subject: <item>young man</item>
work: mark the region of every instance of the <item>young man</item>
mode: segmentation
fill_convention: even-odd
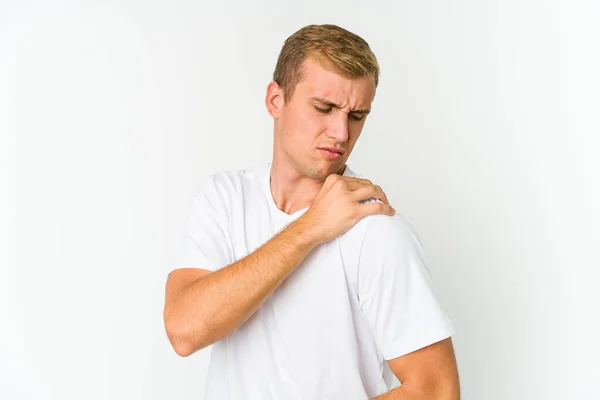
[[[378,85],[379,66],[365,40],[335,25],[310,25],[285,40],[272,81],[267,87],[266,106],[274,121],[273,161],[259,168],[210,174],[195,190],[188,234],[180,259],[167,279],[164,318],[167,334],[177,354],[185,357],[213,343],[206,393],[206,400],[245,399],[362,399],[428,399],[455,400],[459,398],[458,375],[451,337],[454,328],[430,289],[430,278],[420,244],[410,224],[393,210],[381,188],[351,170],[346,163],[363,127]],[[394,374],[403,385],[394,388]]]

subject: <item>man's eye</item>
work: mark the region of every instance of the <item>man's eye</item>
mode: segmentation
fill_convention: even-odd
[[[315,109],[320,112],[323,113],[327,113],[331,111],[331,108],[327,109],[320,108],[315,106]]]
[[[355,121],[359,121],[363,119],[364,115],[362,114],[361,114],[357,116],[358,115],[349,114],[350,118],[354,120]]]

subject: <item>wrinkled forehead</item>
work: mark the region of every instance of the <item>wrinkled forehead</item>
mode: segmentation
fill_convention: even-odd
[[[322,63],[311,58],[307,58],[303,63],[302,68],[302,77],[296,87],[295,91],[301,93],[303,97],[314,97],[329,98],[336,102],[345,103],[349,102],[367,105],[371,103],[375,94],[375,81],[373,76],[366,76],[358,78],[349,78],[344,76],[329,66],[322,65]]]

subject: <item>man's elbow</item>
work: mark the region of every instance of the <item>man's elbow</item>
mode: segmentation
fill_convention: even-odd
[[[176,354],[182,357],[187,357],[193,353],[191,347],[184,338],[184,336],[181,331],[175,324],[167,319],[165,319],[165,328],[168,339],[170,343]]]
[[[190,333],[185,325],[179,322],[173,320],[173,318],[165,318],[165,329],[170,343],[177,355],[181,357],[187,357],[193,354],[197,351],[209,345],[208,341],[204,339],[196,333],[196,337],[194,341],[190,340]]]
[[[179,342],[175,340],[175,341],[171,339],[170,338],[171,344],[176,354],[181,357],[187,357],[196,352],[192,350],[191,346],[184,344],[186,343]]]

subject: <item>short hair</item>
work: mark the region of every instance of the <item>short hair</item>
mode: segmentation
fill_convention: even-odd
[[[373,76],[377,88],[380,72],[378,62],[367,42],[359,36],[345,29],[333,24],[325,24],[321,25],[309,25],[302,28],[286,39],[279,55],[273,76],[273,80],[283,88],[285,102],[290,101],[296,86],[302,80],[302,64],[309,57],[316,60],[324,67],[330,69],[346,78],[354,79],[366,76]]]

